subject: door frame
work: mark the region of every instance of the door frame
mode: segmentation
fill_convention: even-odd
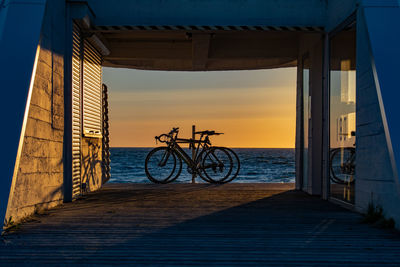
[[[331,198],[330,193],[330,50],[331,46],[330,45],[331,39],[346,28],[353,25],[357,22],[357,9],[349,16],[337,26],[332,30],[326,33],[324,37],[324,56],[323,60],[324,74],[323,81],[324,79],[323,87],[324,111],[323,118],[324,116],[323,131],[323,168],[322,191],[322,198],[326,200],[337,202],[342,202],[343,205],[352,207],[355,205],[333,198]]]
[[[304,177],[304,136],[304,132],[305,128],[304,121],[304,107],[305,109],[304,102],[304,62],[307,58],[310,62],[310,56],[308,51],[301,56],[301,71],[300,79],[301,89],[299,90],[300,98],[300,115],[301,119],[300,124],[300,145],[299,172],[300,176],[298,188],[303,191],[307,191],[307,188],[304,187],[305,183],[305,179],[307,179],[307,186],[310,175],[309,169],[310,171],[310,148],[308,151],[308,170],[307,177]],[[308,139],[310,139],[310,123],[309,121],[308,128]],[[309,97],[310,95],[310,85],[309,87]],[[309,140],[308,144],[310,144],[310,140]],[[309,71],[311,72],[311,67]],[[310,78],[309,81],[310,84]]]

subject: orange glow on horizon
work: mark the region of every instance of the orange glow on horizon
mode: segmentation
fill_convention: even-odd
[[[254,85],[249,88],[209,87],[201,88],[201,84],[195,84],[199,88],[179,89],[173,89],[173,85],[167,85],[167,90],[163,87],[161,78],[159,88],[143,90],[116,90],[112,83],[108,83],[110,104],[110,146],[115,147],[156,147],[154,136],[166,133],[173,127],[180,127],[179,136],[183,138],[191,138],[191,126],[196,124],[196,130],[213,130],[224,133],[224,135],[210,137],[213,145],[241,148],[293,148],[295,141],[295,97],[296,93],[295,84],[295,69],[286,69],[281,71],[283,86],[270,87],[266,78],[264,84]],[[246,74],[254,71],[236,72],[233,75],[242,75],[241,79],[247,79]],[[274,75],[280,75],[279,71],[275,70]],[[217,79],[214,84],[219,84]]]
[[[273,119],[258,119],[250,120],[236,120],[224,122],[221,126],[219,121],[207,121],[195,123],[197,130],[213,130],[224,133],[224,135],[210,137],[212,144],[215,145],[237,148],[294,148],[294,122],[290,119],[279,120]],[[154,136],[166,133],[175,126],[180,126],[179,137],[186,138],[191,137],[191,129],[192,123],[183,121],[177,125],[160,122],[155,128],[153,122],[148,123],[144,122],[122,122],[114,121],[111,133],[112,147],[152,147],[156,146]],[[118,139],[114,138],[113,132],[118,132]],[[275,130],[271,132],[269,125],[274,125]],[[201,126],[207,125],[206,128]]]

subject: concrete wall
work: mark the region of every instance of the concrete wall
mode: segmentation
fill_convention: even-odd
[[[6,219],[12,218],[16,221],[39,210],[57,205],[63,201],[63,147],[64,125],[64,100],[63,96],[64,84],[64,60],[63,56],[64,42],[63,32],[64,18],[58,12],[63,12],[62,5],[57,5],[57,13],[53,1],[48,1],[46,8],[41,34],[39,58],[37,66],[26,128],[18,170],[14,177],[6,215]],[[59,36],[53,36],[56,32]]]
[[[50,0],[47,4],[41,32],[40,49],[31,100],[29,104],[29,111],[25,134],[23,140],[22,151],[17,172],[13,179],[5,220],[9,221],[11,216],[13,222],[17,222],[25,217],[41,210],[56,206],[64,201],[65,179],[71,179],[64,176],[64,154],[71,152],[65,150],[65,141],[64,124],[65,116],[71,116],[71,110],[65,110],[64,95],[64,85],[65,61],[64,56],[66,49],[71,49],[65,43],[66,7],[64,1]],[[94,191],[101,187],[103,178],[101,164],[102,140],[98,138],[82,138],[82,180],[84,192]]]
[[[353,13],[354,13],[357,7],[357,1],[355,0],[328,0],[327,9],[327,15],[325,19],[325,28],[327,32],[331,31],[341,23],[348,17]]]
[[[30,96],[33,88],[32,74],[37,65],[39,39],[44,15],[46,0],[29,0],[25,1],[1,1],[0,18],[0,82],[2,90],[2,98],[4,100],[0,106],[0,113],[3,114],[2,119],[2,129],[1,133],[2,145],[2,153],[0,153],[0,169],[1,173],[0,180],[0,221],[4,221],[6,211],[12,183],[16,160],[20,156],[23,141],[22,138],[25,131],[28,114],[27,109],[27,100]],[[29,23],[21,23],[21,21],[29,21]]]
[[[3,32],[5,22],[7,15],[7,7],[5,1],[3,0],[4,2],[5,3],[1,2],[0,7],[0,36],[2,36],[2,32]]]
[[[241,25],[298,26],[323,26],[326,14],[326,0],[276,0],[272,1],[258,0],[177,0],[173,1],[155,0],[119,0],[117,5],[114,1],[104,0],[88,0],[89,5],[96,15],[95,20],[95,25],[209,25]],[[78,0],[72,0],[76,2],[83,2]]]
[[[367,208],[369,203],[382,206],[387,217],[393,217],[396,222],[396,227],[400,229],[400,198],[395,175],[394,175],[391,163],[388,143],[386,138],[373,71],[371,59],[370,42],[362,11],[358,11],[357,28],[357,92],[356,119],[357,123],[356,164],[355,205],[357,210],[364,212]]]

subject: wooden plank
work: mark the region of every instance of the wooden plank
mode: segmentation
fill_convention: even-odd
[[[400,236],[391,231],[378,229],[360,223],[361,216],[333,204],[294,190],[294,184],[229,184],[225,185],[187,184],[156,185],[148,184],[108,184],[99,191],[92,193],[72,203],[67,203],[44,214],[35,216],[33,221],[22,224],[17,232],[6,235],[0,245],[0,259],[2,266],[27,264],[31,265],[52,264],[58,265],[85,264],[108,264],[165,265],[222,265],[226,266],[245,265],[308,265],[337,264],[368,266],[381,264],[400,265]]]

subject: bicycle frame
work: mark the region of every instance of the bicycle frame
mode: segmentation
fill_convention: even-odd
[[[176,136],[172,138],[171,137],[171,142],[167,142],[168,147],[174,151],[176,152],[177,156],[183,160],[190,168],[195,169],[197,165],[198,154],[199,155],[200,155],[202,151],[206,150],[210,147],[209,145],[209,141],[208,136],[203,140],[201,140],[202,138],[201,136],[199,140],[187,139],[177,138],[177,136]],[[179,144],[180,143],[189,143],[189,147],[190,147],[194,146],[195,148],[194,160],[187,154]],[[195,146],[197,142],[197,149]]]

